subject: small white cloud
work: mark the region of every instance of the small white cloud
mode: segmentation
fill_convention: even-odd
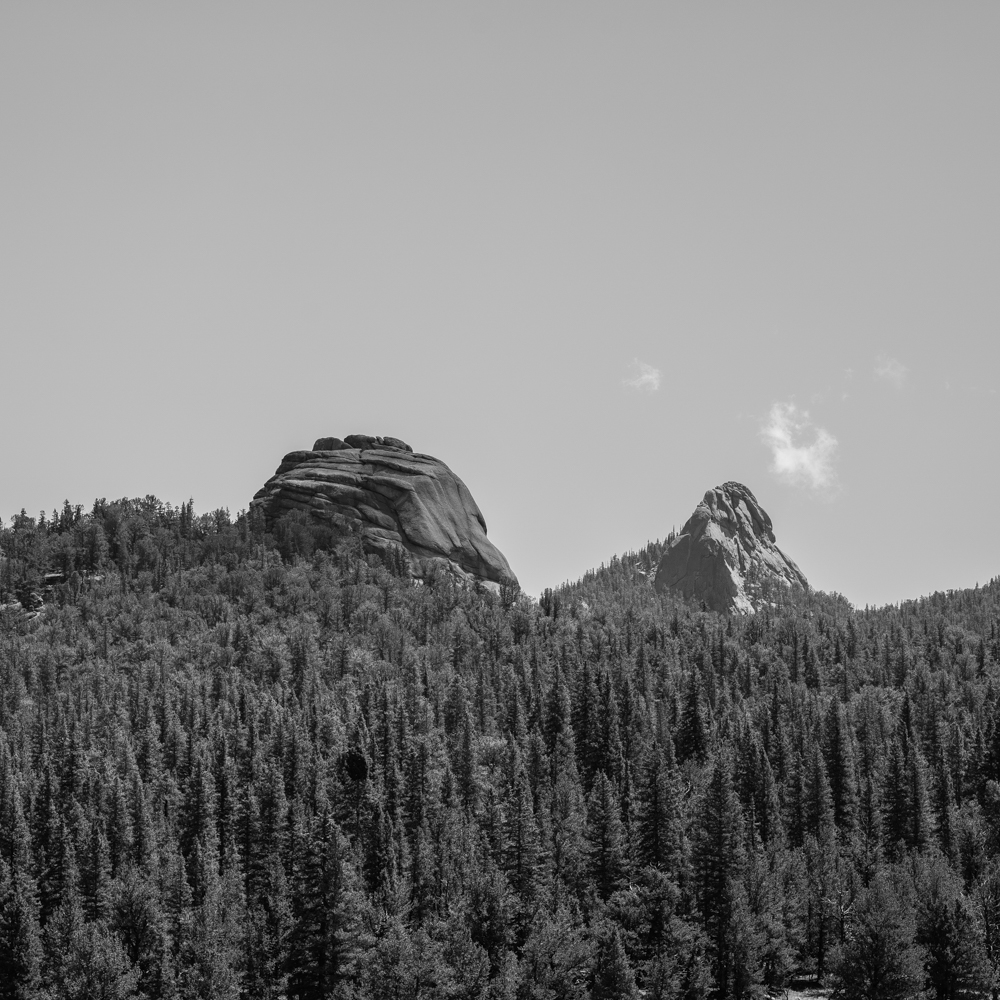
[[[654,392],[658,390],[661,380],[661,374],[659,370],[635,358],[630,366],[630,373],[634,377],[624,379],[623,384],[641,391]]]
[[[837,447],[837,440],[824,429],[813,426],[806,411],[799,410],[793,403],[774,403],[761,430],[761,438],[772,451],[771,471],[781,480],[792,485],[807,488],[815,492],[827,491],[837,485],[833,462]]]
[[[880,379],[891,382],[897,389],[901,388],[906,380],[909,369],[896,359],[890,357],[883,353],[878,356],[874,370],[875,376]]]

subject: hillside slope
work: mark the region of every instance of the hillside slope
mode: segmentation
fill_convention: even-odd
[[[654,590],[650,581],[664,547],[657,543],[530,601],[511,584],[493,593],[443,574],[419,584],[402,565],[298,522],[202,515],[148,498],[66,510],[42,524],[23,516],[0,535],[0,835],[0,978],[26,996],[67,995],[72,983],[99,980],[124,996],[219,995],[500,996],[744,996],[807,972],[850,989],[865,933],[882,935],[881,959],[906,990],[944,997],[957,981],[969,996],[989,989],[1000,952],[1000,583],[863,612],[834,595],[793,592],[752,617],[724,616]],[[46,600],[33,619],[12,601],[32,592]]]

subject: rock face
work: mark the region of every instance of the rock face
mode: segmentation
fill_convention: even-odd
[[[753,613],[767,585],[808,588],[807,580],[796,565],[776,546],[771,521],[748,488],[738,482],[729,482],[708,491],[678,535],[671,540],[660,561],[655,578],[655,587],[659,592],[670,591],[704,601],[713,611]]]
[[[425,454],[415,454],[410,446],[397,438],[353,434],[344,439],[329,437],[317,439],[312,450],[294,451],[285,456],[273,477],[258,491],[250,505],[262,509],[269,525],[291,510],[302,510],[344,532],[359,532],[365,551],[382,552],[401,545],[409,554],[412,573],[421,577],[439,569],[496,583],[517,581],[502,553],[488,540],[485,519],[465,484],[441,461]]]

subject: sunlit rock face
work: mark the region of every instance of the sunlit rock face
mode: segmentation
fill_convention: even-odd
[[[485,519],[465,483],[440,460],[417,452],[399,438],[352,434],[344,439],[329,437],[317,439],[312,450],[294,451],[285,456],[274,475],[257,493],[250,505],[263,511],[269,527],[289,511],[300,510],[344,533],[358,533],[365,551],[383,553],[394,547],[405,549],[414,576],[423,577],[440,570],[493,583],[517,582],[503,554],[488,539]]]
[[[737,482],[728,482],[707,492],[678,535],[671,539],[660,561],[655,578],[656,591],[677,593],[687,598],[702,600],[712,610],[723,612],[753,613],[774,587],[798,587],[808,590],[808,583],[796,564],[777,547],[770,519],[747,487]]]

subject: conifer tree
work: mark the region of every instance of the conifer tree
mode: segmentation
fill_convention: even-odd
[[[573,707],[572,722],[579,764],[585,787],[589,789],[597,772],[602,765],[602,736],[599,715],[600,695],[595,677],[589,660],[585,660],[580,673]]]
[[[479,866],[470,879],[468,905],[472,940],[485,951],[489,962],[491,979],[495,979],[500,971],[513,938],[513,914],[514,904],[507,882],[496,868],[488,862]]]
[[[103,920],[107,916],[109,904],[111,873],[110,855],[108,843],[101,820],[97,817],[91,822],[87,848],[80,870],[80,892],[84,913],[87,919],[93,921]]]
[[[635,977],[625,949],[620,930],[617,925],[613,925],[598,951],[592,977],[591,996],[596,1000],[638,1000],[639,994],[636,986]]]
[[[828,825],[820,827],[818,833],[807,836],[803,851],[803,858],[805,865],[805,949],[813,959],[818,981],[822,983],[827,972],[828,959],[836,934],[836,914],[834,903],[839,873],[837,868],[838,854],[832,818]]]
[[[992,858],[971,892],[979,916],[985,952],[990,968],[995,975],[1000,974],[1000,859]]]
[[[627,871],[627,847],[618,798],[613,785],[606,773],[602,771],[598,775],[587,803],[588,870],[598,896],[606,901],[623,882]]]
[[[513,788],[506,824],[506,847],[505,870],[512,888],[524,910],[528,911],[537,896],[541,880],[541,847],[537,823],[535,817],[530,786],[524,768],[518,762],[513,781]]]
[[[411,905],[411,916],[417,923],[423,923],[435,909],[438,902],[437,882],[433,840],[428,822],[426,817],[412,837],[412,846],[409,857],[409,881]]]
[[[760,768],[754,812],[758,831],[763,845],[772,847],[783,842],[784,830],[781,819],[781,807],[777,783],[766,751],[762,748],[758,762]]]
[[[822,666],[817,656],[815,648],[809,648],[807,639],[804,637],[803,643],[804,653],[804,681],[807,687],[813,690],[819,690],[822,686],[823,681]]]
[[[468,815],[474,814],[479,805],[481,791],[477,771],[475,729],[471,715],[467,709],[461,725],[459,745],[453,766],[462,805]]]
[[[572,706],[568,688],[558,671],[548,695],[544,735],[549,756],[552,780],[554,785],[560,771],[573,775],[574,781],[579,781],[575,735],[572,722]]]
[[[613,782],[620,783],[623,774],[624,760],[619,722],[618,702],[613,683],[608,672],[603,672],[599,687],[600,693],[597,716],[598,745],[597,766],[603,770]]]
[[[564,907],[557,907],[554,911],[540,910],[534,918],[521,951],[520,965],[521,981],[520,994],[529,997],[558,997],[567,1000],[587,1000],[590,994],[590,976],[593,954],[593,944],[571,911]]]
[[[156,870],[156,852],[155,833],[146,799],[145,787],[137,769],[132,776],[129,798],[130,827],[132,835],[132,850],[130,858],[134,864]]]
[[[289,959],[289,996],[303,1000],[317,1000],[330,996],[344,996],[358,973],[358,922],[361,917],[356,879],[343,834],[326,811],[315,823],[309,842],[304,866],[299,875],[295,900],[294,928],[291,935]]]
[[[906,1000],[919,994],[923,989],[925,952],[915,942],[916,925],[911,904],[896,892],[886,875],[879,875],[861,895],[855,906],[848,924],[845,941],[833,962],[834,1000]]]
[[[43,953],[35,887],[27,873],[14,870],[6,860],[0,860],[0,1000],[35,1000],[41,980]]]
[[[71,843],[67,848],[64,867],[62,897],[59,906],[46,926],[44,936],[48,961],[44,968],[44,985],[57,996],[66,1000],[127,1000],[134,996],[140,972],[132,967],[117,936],[107,930],[103,922],[86,922],[79,887],[79,876]]]
[[[694,849],[694,866],[698,906],[706,934],[709,940],[713,971],[717,986],[724,996],[728,987],[730,969],[737,944],[737,905],[739,901],[738,884],[744,860],[743,847],[742,812],[733,784],[730,761],[721,753],[716,756],[700,812],[697,838]]]
[[[826,717],[827,768],[833,801],[835,822],[838,828],[846,834],[852,833],[857,807],[857,792],[854,756],[850,732],[843,707],[840,702],[832,701]]]
[[[759,980],[771,991],[785,984],[796,963],[800,937],[797,884],[797,860],[784,851],[773,851],[748,855],[744,880],[747,905],[757,937],[753,958],[759,962]]]
[[[138,988],[149,997],[170,995],[163,978],[167,945],[166,930],[160,904],[159,887],[139,868],[130,864],[114,883],[110,907],[109,926],[121,942],[129,962],[139,973]]]
[[[789,844],[795,848],[801,848],[805,840],[807,829],[807,817],[808,795],[806,780],[806,763],[800,755],[788,772],[788,778],[785,796],[785,823]]]
[[[370,892],[375,895],[395,892],[398,881],[398,874],[393,846],[394,830],[392,822],[379,800],[373,804],[367,819],[364,841],[364,860],[363,869]]]
[[[707,754],[708,735],[702,693],[701,674],[695,669],[690,677],[676,742],[677,756],[682,763],[692,759],[698,762],[703,762]]]
[[[182,991],[206,1000],[238,1000],[240,995],[242,958],[241,949],[243,930],[247,923],[242,882],[234,867],[219,872],[214,836],[204,835],[195,846],[191,860],[198,888],[188,933],[181,954],[181,974],[179,978]],[[266,981],[258,979],[256,983],[251,979],[251,989],[255,984],[260,995],[273,995]]]
[[[277,1000],[285,989],[288,939],[291,923],[291,903],[283,860],[287,814],[283,776],[273,762],[262,778],[259,811],[253,826],[246,865],[246,890],[247,924],[244,939],[245,948],[246,990],[256,1000]]]
[[[860,790],[858,813],[854,843],[856,856],[861,867],[870,879],[881,859],[884,833],[883,811],[880,784],[875,777],[870,774],[863,778]]]
[[[943,752],[939,756],[934,794],[934,808],[938,842],[945,855],[953,859],[956,855],[957,843],[955,827],[956,817],[956,808],[954,788],[951,771]]]
[[[749,995],[762,978],[761,957],[763,942],[762,930],[750,909],[743,885],[733,880],[727,882],[725,907],[728,913],[729,924],[727,934],[726,951],[717,956],[716,981],[719,994],[724,997],[740,998]]]
[[[926,849],[932,841],[933,825],[927,778],[927,767],[925,759],[917,746],[912,741],[909,750],[907,764],[909,820],[908,827],[908,842],[911,847],[921,851]]]
[[[814,742],[812,746],[805,786],[804,823],[804,832],[820,840],[826,840],[833,832],[835,814],[833,800],[824,760],[818,742]]]
[[[888,765],[885,782],[885,800],[884,831],[887,849],[891,857],[897,857],[911,839],[912,827],[912,810],[910,792],[910,777],[902,748],[896,739],[890,745]]]
[[[113,779],[110,800],[110,812],[107,824],[107,835],[109,874],[113,877],[118,876],[131,859],[133,851],[133,840],[132,821],[124,789],[121,781],[117,776]]]
[[[958,880],[944,858],[939,856],[919,862],[915,880],[917,893],[917,941],[926,951],[926,969],[930,987],[937,1000],[957,1000],[961,997],[982,996],[995,986],[995,974],[990,965],[982,928]]]
[[[585,872],[586,854],[585,830],[587,818],[586,808],[579,780],[571,761],[571,767],[558,770],[552,791],[550,807],[551,855],[554,884],[554,901],[557,906],[569,902],[564,898],[566,889],[575,894],[583,888],[582,883]]]
[[[39,891],[40,919],[43,925],[58,905],[61,893],[63,856],[67,832],[58,811],[53,772],[48,758],[41,762],[42,773],[32,823],[32,838],[34,845],[34,859]]]
[[[651,865],[678,876],[682,865],[684,849],[684,833],[681,812],[681,794],[680,781],[673,755],[672,742],[667,738],[665,750],[655,743],[648,748],[640,766],[637,788],[637,801],[634,834],[635,856],[640,865]]]

